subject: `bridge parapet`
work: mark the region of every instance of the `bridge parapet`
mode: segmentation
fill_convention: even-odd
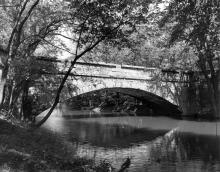
[[[98,67],[92,66],[76,65],[76,67],[73,72],[74,74],[95,77],[107,77],[112,78],[129,79],[133,79],[138,80],[136,79],[143,80],[151,80],[153,79],[153,75],[152,74],[153,70],[137,70],[137,68],[134,69],[126,67],[126,68],[120,65],[118,65],[114,68],[105,67],[101,66]],[[155,68],[154,71],[155,73]]]
[[[78,61],[80,62],[76,62],[75,68],[71,74],[72,76],[79,77],[104,78],[115,79],[136,80],[149,81],[156,80],[160,79],[160,81],[165,82],[177,82],[181,83],[185,82],[185,83],[189,82],[188,79],[190,75],[190,71],[178,71],[167,69],[158,68],[152,67],[136,66],[130,65],[118,64],[99,62],[86,62]],[[68,66],[70,66],[71,62],[70,60],[63,61],[55,59],[49,59],[45,57],[39,57],[38,60],[40,60],[58,63],[58,64],[60,71],[58,74],[64,75],[66,70],[68,69]],[[56,72],[52,74],[56,75]],[[160,75],[163,77],[158,77]],[[184,80],[182,79],[185,78]]]

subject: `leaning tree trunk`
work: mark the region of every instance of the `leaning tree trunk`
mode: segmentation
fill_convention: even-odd
[[[76,48],[76,56],[74,60],[72,61],[70,66],[63,79],[62,80],[60,85],[57,91],[54,103],[53,104],[49,111],[42,120],[33,126],[34,128],[38,128],[39,127],[49,118],[53,111],[56,107],[59,102],[60,96],[61,93],[65,83],[67,79],[75,65],[78,59],[82,57],[85,54],[90,51],[95,47],[102,41],[106,38],[106,36],[102,36],[101,38],[97,40],[94,44],[86,49],[78,55],[77,56],[78,45]],[[116,27],[117,29],[120,25],[117,27]],[[78,42],[80,39],[79,37],[79,39]]]
[[[34,127],[39,127],[49,118],[53,111],[56,107],[59,102],[61,92],[68,77],[74,67],[75,63],[72,63],[65,75],[64,78],[63,78],[61,83],[57,91],[54,103],[53,104],[49,111],[46,115],[41,121],[34,125]]]

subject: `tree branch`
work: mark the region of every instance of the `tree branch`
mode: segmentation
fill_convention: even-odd
[[[19,22],[21,18],[21,16],[26,7],[27,4],[29,0],[26,0],[24,4],[21,9],[21,12],[20,10],[17,20],[16,18],[16,23],[13,29],[10,37],[9,40],[7,48],[8,51],[10,51],[11,44],[15,34],[17,31],[17,29]]]
[[[77,40],[64,35],[59,33],[55,33],[53,35],[57,36],[55,35],[61,36],[65,38],[73,41],[76,42]]]
[[[44,41],[52,46],[56,48],[67,52],[75,56],[76,54],[73,53],[65,49],[55,45],[44,39],[42,40]]]
[[[15,41],[20,42],[20,38],[22,29],[24,25],[28,19],[32,12],[34,8],[38,5],[39,1],[40,0],[36,0],[34,4],[33,4],[25,17],[21,22],[19,25],[18,29],[17,30],[17,40]]]
[[[74,64],[75,66],[77,60],[85,54],[90,51],[102,41],[107,37],[108,37],[108,35],[104,35],[96,41],[93,45],[88,47],[82,52],[78,55],[78,54],[75,55],[75,58],[72,62],[71,60],[71,64],[68,70],[65,74],[64,78],[63,78],[61,83],[57,91],[57,93],[53,104],[49,111],[42,120],[38,123],[34,125],[34,128],[39,127],[49,118],[53,111],[56,107],[59,102],[60,96],[61,93],[65,83],[68,77],[71,73],[71,72],[74,67]],[[120,23],[117,27],[112,30],[113,31],[119,28],[120,27]],[[80,40],[81,35],[78,40],[78,44]],[[77,49],[76,52],[77,53]]]

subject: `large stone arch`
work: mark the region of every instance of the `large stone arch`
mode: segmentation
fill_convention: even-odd
[[[104,88],[91,91],[84,93],[83,93],[65,101],[64,103],[70,102],[75,100],[81,96],[82,97],[88,97],[93,94],[97,94],[99,92],[104,91],[120,93],[126,95],[128,95],[137,99],[141,100],[145,106],[148,106],[155,111],[158,115],[177,116],[181,113],[181,112],[178,107],[167,100],[153,93],[139,89],[131,88],[112,87],[110,88]]]
[[[90,80],[84,79],[86,80],[79,79],[77,80],[70,78],[69,82],[78,87],[78,88],[74,94],[77,95],[79,95],[87,92],[94,91],[101,89],[110,88],[116,88],[114,87],[121,88],[130,88],[144,90],[164,98],[169,101],[175,104],[177,104],[175,100],[173,99],[173,95],[168,92],[165,91],[167,90],[162,91],[163,88],[159,85],[165,85],[168,83],[157,81],[151,81],[137,80],[109,79],[96,78],[92,78],[91,77],[92,81]],[[171,90],[174,90],[172,87]]]

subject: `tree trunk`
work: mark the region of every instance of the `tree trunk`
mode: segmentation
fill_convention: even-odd
[[[3,108],[3,104],[5,96],[5,90],[6,86],[5,88],[7,78],[8,70],[8,65],[6,64],[2,70],[2,72],[0,78],[0,108],[1,110]]]
[[[70,66],[63,79],[62,80],[62,81],[57,91],[54,103],[53,104],[49,111],[41,121],[34,125],[34,128],[40,127],[45,121],[49,118],[53,111],[56,107],[59,102],[61,92],[67,79],[75,65],[78,59],[88,52],[92,50],[95,47],[102,41],[105,39],[105,36],[102,36],[101,38],[97,40],[94,44],[87,48],[78,55],[77,54],[78,50],[78,46],[77,44],[76,51],[76,56],[74,60],[72,61]],[[117,29],[120,25],[117,27],[116,27]],[[79,37],[79,39],[78,42],[80,39]]]
[[[218,84],[216,83],[218,83],[218,81],[214,82],[211,82],[211,79],[208,79],[207,82],[210,95],[211,107],[212,105],[213,112],[213,116],[214,118],[218,118],[220,117],[219,114],[219,106],[218,108],[219,102],[218,97],[219,92],[217,88],[218,88]],[[213,77],[212,79],[214,79]],[[215,84],[216,84],[217,84],[216,86]]]
[[[12,83],[11,90],[9,95],[10,97],[8,104],[8,108],[10,112],[10,108],[11,109],[14,96],[15,92],[15,85],[13,81]]]
[[[49,118],[53,111],[56,107],[59,102],[60,95],[66,81],[69,75],[74,67],[75,63],[72,63],[65,75],[64,78],[63,78],[61,83],[57,91],[55,100],[52,106],[49,111],[42,120],[38,122],[38,123],[33,126],[37,128],[38,127],[39,127]]]
[[[9,108],[10,104],[10,100],[11,101],[13,97],[14,87],[14,83],[15,82],[11,81],[6,84],[8,85],[5,85],[5,89],[3,90],[5,90],[3,96],[3,100],[4,108],[8,111],[10,110],[10,106]]]
[[[31,109],[32,111],[31,107],[31,103],[28,96],[29,85],[29,81],[27,79],[24,83],[23,87],[22,102],[22,107],[23,115],[24,119],[28,119],[31,115]]]
[[[218,86],[219,81],[218,77],[219,77],[218,71],[215,71],[215,69],[213,65],[213,58],[214,56],[209,53],[204,56],[203,54],[199,54],[199,61],[198,63],[201,70],[206,80],[210,95],[210,102],[212,107],[211,107],[213,111],[213,116],[214,118],[218,118],[220,117],[219,110],[219,90]],[[207,66],[208,63],[208,68]],[[207,60],[208,58],[208,62]]]
[[[218,76],[216,76],[212,79],[214,79],[213,82],[213,95],[215,102],[214,101],[215,105],[214,103],[215,109],[215,117],[218,118],[220,117],[220,113],[219,110],[220,110],[219,103],[219,87],[218,89],[219,85]]]
[[[13,115],[18,113],[18,112],[17,110],[15,114],[15,109],[18,110],[19,108],[19,102],[17,102],[18,99],[21,93],[21,90],[14,90],[14,92],[12,96],[12,99],[9,105],[9,115]]]
[[[21,117],[19,115],[18,108],[19,110],[19,106],[21,106],[22,100],[22,98],[20,102],[17,101],[20,95],[23,91],[23,86],[25,82],[26,81],[23,81],[17,84],[14,82],[12,82],[12,89],[10,94],[10,98],[8,104],[8,112],[9,116],[12,115],[17,115],[17,117]],[[14,111],[17,110],[16,112]]]

